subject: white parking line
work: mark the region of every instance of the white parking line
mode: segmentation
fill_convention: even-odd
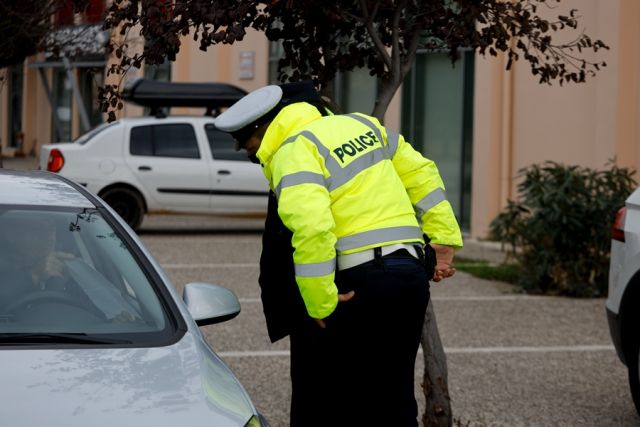
[[[261,300],[258,298],[239,298],[239,302],[242,303],[261,303]]]
[[[437,301],[466,301],[473,302],[477,301],[481,302],[494,301],[514,301],[525,300],[548,299],[553,297],[537,296],[533,296],[519,295],[515,296],[507,295],[503,296],[498,295],[494,296],[463,296],[441,297],[434,297],[430,299]],[[242,303],[259,303],[262,301],[258,298],[241,298],[238,300]]]
[[[541,296],[521,295],[491,295],[489,296],[466,296],[434,297],[430,298],[435,301],[508,301],[527,300],[548,299],[552,297]]]
[[[203,263],[201,264],[161,264],[163,269],[178,269],[201,268],[242,268],[253,267],[258,268],[260,264],[254,263],[212,263]]]
[[[484,354],[507,353],[549,353],[572,352],[587,352],[614,351],[614,347],[610,345],[579,345],[575,346],[547,346],[535,347],[531,346],[517,347],[476,347],[444,348],[446,354]],[[273,351],[222,351],[216,353],[223,358],[265,357],[289,357],[291,353],[287,350],[275,350]],[[422,349],[419,349],[419,353],[422,353]]]
[[[479,347],[445,348],[445,354],[481,354],[504,353],[547,353],[570,352],[587,352],[610,351],[615,351],[614,347],[611,345],[578,345],[574,346],[545,346],[501,347]]]

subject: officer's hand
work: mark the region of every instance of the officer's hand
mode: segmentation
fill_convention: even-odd
[[[450,246],[435,244],[431,244],[435,251],[436,255],[436,264],[434,276],[432,279],[434,282],[438,282],[446,278],[450,277],[454,275],[456,271],[452,266],[453,259],[454,255],[454,248]]]
[[[339,303],[348,301],[349,300],[355,295],[355,291],[351,291],[345,294],[338,294],[338,301]],[[319,326],[324,329],[326,328],[326,324],[323,319],[314,319]]]

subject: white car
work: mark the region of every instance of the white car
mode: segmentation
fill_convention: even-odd
[[[185,284],[182,299],[165,273],[137,236],[109,206],[77,184],[55,174],[41,171],[12,171],[0,169],[0,426],[5,427],[38,426],[155,426],[268,427],[268,423],[258,412],[242,385],[205,339],[198,327],[228,320],[240,313],[240,302],[232,291],[217,285],[198,283]]]
[[[640,415],[640,240],[640,187],[627,198],[625,207],[621,208],[617,214],[612,233],[612,238],[608,298],[606,304],[607,312],[611,335],[619,358],[628,368],[629,380],[632,396],[636,409]]]
[[[174,213],[265,214],[269,189],[260,167],[247,159],[246,154],[235,150],[235,142],[231,135],[216,129],[211,115],[195,116],[167,116],[158,114],[147,117],[127,118],[99,126],[73,142],[43,145],[40,154],[40,169],[52,171],[83,185],[91,192],[103,198],[134,230],[140,226],[145,213]],[[162,97],[158,87],[154,84],[152,94]],[[167,96],[167,105],[173,101]]]

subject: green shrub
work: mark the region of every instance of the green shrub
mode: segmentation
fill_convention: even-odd
[[[519,201],[508,201],[508,205],[490,224],[491,237],[508,245],[510,253],[519,261],[521,268],[518,284],[529,292],[573,296],[600,296],[606,294],[610,250],[611,228],[617,211],[635,187],[634,170],[613,165],[607,170],[598,171],[578,166],[565,166],[552,161],[522,169],[519,173],[522,180],[518,187]]]

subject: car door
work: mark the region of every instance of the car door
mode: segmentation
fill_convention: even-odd
[[[220,131],[211,123],[206,123],[203,128],[212,158],[210,164],[212,180],[211,197],[211,207],[213,211],[222,212],[237,212],[241,213],[266,212],[267,200],[269,189],[268,184],[259,165],[250,162],[245,151],[235,151],[235,141],[229,133]]]
[[[129,131],[129,139],[128,152],[125,156],[131,169],[147,192],[155,200],[155,210],[165,210],[187,212],[205,212],[209,209],[210,199],[211,173],[208,159],[204,158],[202,151],[198,145],[194,126],[189,121],[179,122],[174,121],[161,123],[132,126]]]

